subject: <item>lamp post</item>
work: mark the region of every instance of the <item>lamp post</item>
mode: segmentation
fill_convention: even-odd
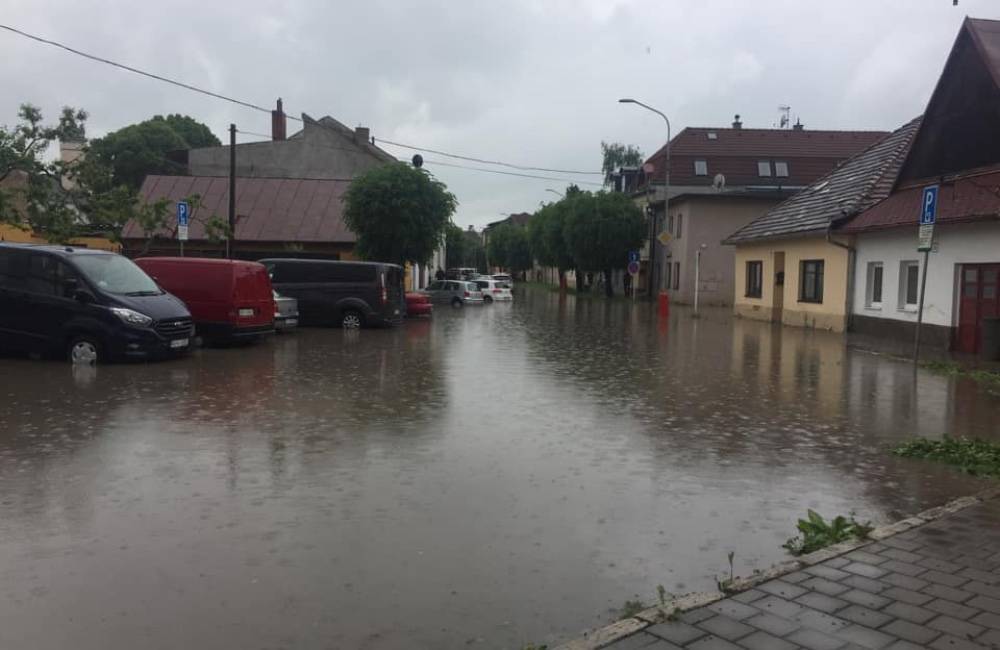
[[[557,195],[561,198],[563,198],[564,194],[554,189],[548,188],[544,191],[553,193]]]
[[[707,248],[707,244],[702,243],[696,251],[694,301],[694,315],[697,319],[699,315],[699,302],[700,280],[700,261],[703,250]]]
[[[620,98],[618,103],[629,103],[637,105],[659,115],[666,122],[667,132],[664,172],[664,218],[667,214],[670,185],[670,162],[671,126],[668,117],[662,112],[650,106],[632,98]],[[648,292],[651,299],[653,295],[653,270],[655,259],[656,226],[655,219],[651,217],[649,258],[650,272],[648,282]]]

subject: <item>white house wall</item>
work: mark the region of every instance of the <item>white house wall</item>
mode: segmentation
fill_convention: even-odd
[[[916,323],[917,317],[916,310],[902,310],[899,305],[900,263],[904,261],[918,261],[922,266],[924,254],[917,251],[917,223],[912,226],[885,231],[859,234],[856,240],[856,260],[852,312],[858,315]],[[935,249],[930,253],[926,289],[923,322],[948,327],[957,326],[957,312],[956,308],[958,271],[957,264],[1000,262],[1000,224],[996,223],[938,226],[935,233]],[[883,262],[883,300],[881,309],[871,309],[866,304],[868,279],[867,272],[869,262]]]

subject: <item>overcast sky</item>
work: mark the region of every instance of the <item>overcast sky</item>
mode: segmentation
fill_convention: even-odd
[[[171,1],[0,0],[0,22],[115,60],[268,107],[280,96],[290,114],[331,115],[349,126],[368,125],[375,137],[528,166],[599,171],[601,140],[637,144],[647,156],[664,143],[666,130],[660,117],[616,100],[629,95],[659,108],[670,116],[675,132],[686,126],[726,126],[738,112],[747,127],[771,127],[778,119],[778,105],[787,104],[809,129],[892,129],[922,112],[964,16],[1000,19],[998,0],[923,0],[455,0],[417,1],[246,0],[239,2]],[[184,113],[206,123],[222,139],[230,121],[243,130],[269,133],[269,116],[82,59],[6,32],[0,32],[0,123],[13,124],[19,102],[31,101],[53,117],[63,104],[88,109],[91,138],[156,114]],[[572,180],[548,181],[427,165],[460,199],[455,223],[479,227],[510,212],[532,211]],[[407,160],[413,152],[385,147]],[[600,181],[598,176],[576,176],[576,180]],[[448,160],[428,153],[427,160]]]

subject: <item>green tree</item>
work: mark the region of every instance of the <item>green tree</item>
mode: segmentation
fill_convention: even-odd
[[[541,266],[556,268],[558,272],[560,289],[565,291],[566,287],[565,271],[574,268],[574,261],[564,236],[565,224],[572,212],[573,197],[577,194],[568,192],[566,197],[557,202],[547,204],[536,212],[528,224],[528,235],[529,245],[533,256]]]
[[[608,143],[601,141],[602,159],[602,170],[605,176],[605,182],[610,183],[612,173],[621,167],[636,167],[643,164],[644,159],[643,154],[639,148],[633,145],[625,145],[621,143]]]
[[[490,262],[513,273],[518,273],[530,269],[533,264],[533,257],[526,228],[510,223],[504,223],[493,228],[490,234],[487,249],[488,258]]]
[[[371,169],[353,181],[345,195],[345,223],[357,237],[357,250],[362,258],[397,263],[425,263],[440,245],[457,204],[456,200],[443,183],[433,178],[427,171],[402,163],[393,163]]]
[[[459,267],[468,266],[467,261],[467,256],[471,248],[467,239],[462,229],[450,221],[446,227],[445,233],[446,251],[445,256],[448,267]]]
[[[606,295],[611,296],[613,292],[611,282],[612,270],[626,267],[628,251],[638,247],[644,238],[645,222],[642,210],[624,194],[603,192],[593,193],[582,193],[573,198],[573,217],[565,222],[563,235],[577,267],[583,271],[604,273]]]
[[[209,146],[217,146],[221,144],[207,126],[187,116],[173,114],[166,117],[158,115],[148,120],[119,129],[91,142],[88,148],[88,159],[111,168],[113,185],[124,185],[137,191],[148,174],[182,174],[186,171],[183,165],[168,158],[169,152]]]

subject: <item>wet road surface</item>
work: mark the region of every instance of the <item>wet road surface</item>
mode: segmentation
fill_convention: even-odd
[[[516,304],[452,311],[390,331],[305,329],[246,348],[201,350],[178,362],[76,369],[58,362],[0,358],[0,647],[7,649],[212,648],[506,648],[570,638],[613,617],[611,611],[636,594],[650,602],[659,583],[672,592],[711,589],[733,550],[738,574],[784,559],[781,546],[806,508],[885,522],[978,490],[985,484],[938,465],[890,457],[884,447],[912,435],[1000,437],[999,399],[968,379],[933,375],[892,359],[848,349],[840,336],[731,319],[725,311],[708,310],[699,321],[679,307],[660,325],[645,305],[566,298],[541,290],[519,290]]]

